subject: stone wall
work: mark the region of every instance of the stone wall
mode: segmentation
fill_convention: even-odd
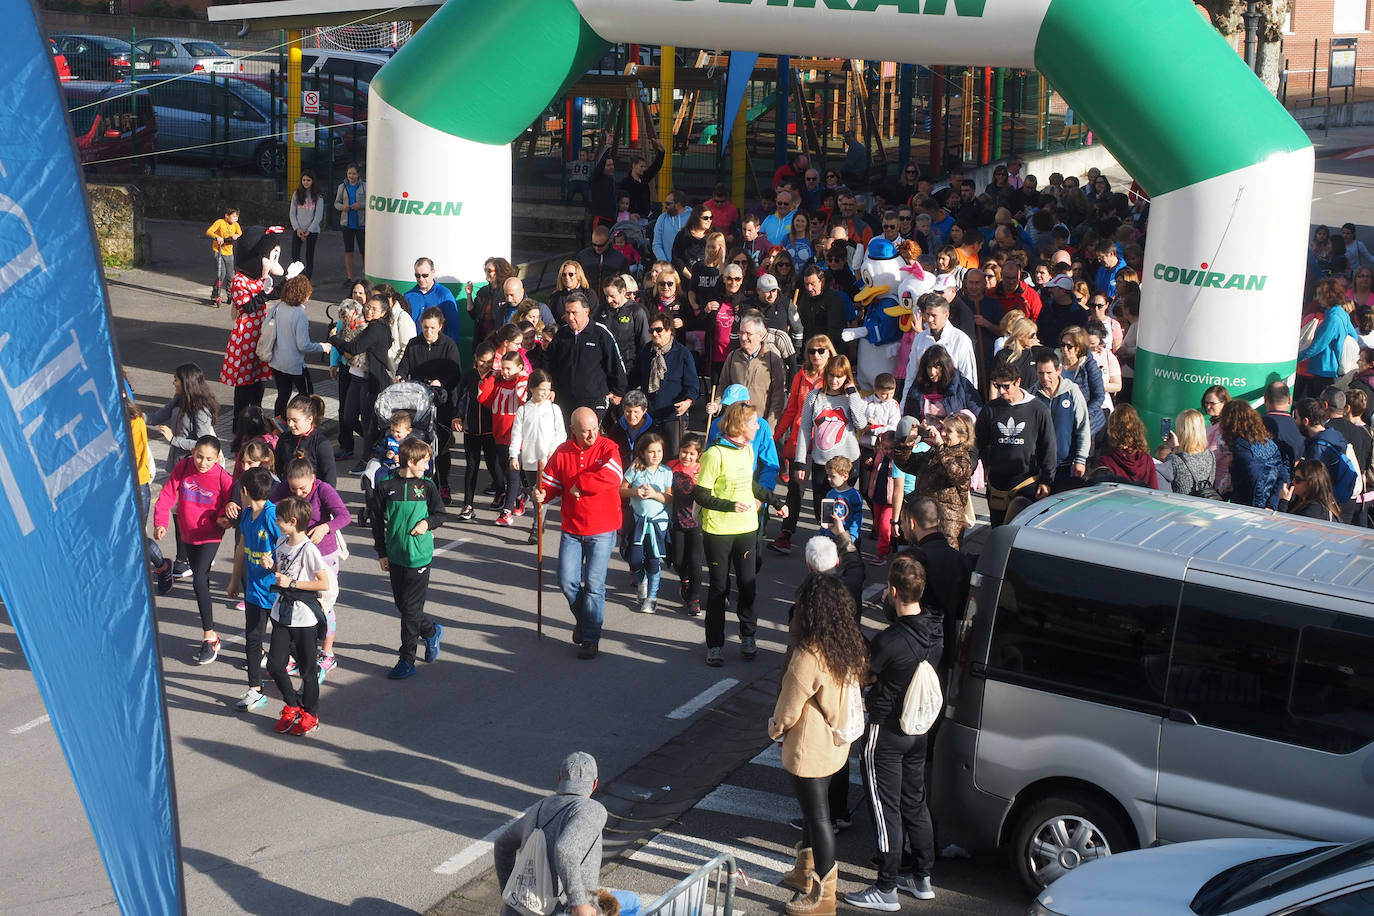
[[[142,266],[151,260],[151,241],[144,225],[144,210],[142,196],[137,187],[127,185],[105,184],[88,184],[87,188],[91,211],[103,262],[107,265],[128,268]]]
[[[139,177],[133,180],[142,193],[145,213],[150,218],[204,222],[207,226],[222,215],[225,205],[238,207],[241,212],[241,222],[245,225],[284,224],[287,218],[286,204],[279,196],[276,180],[268,178],[253,178],[173,177],[152,175]]]

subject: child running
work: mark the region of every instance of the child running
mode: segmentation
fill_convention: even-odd
[[[429,444],[412,436],[401,443],[398,476],[380,482],[373,490],[372,520],[374,544],[382,570],[388,572],[394,600],[401,617],[401,642],[398,661],[387,677],[394,680],[407,679],[416,673],[414,663],[418,642],[425,640],[425,662],[433,662],[438,658],[443,628],[424,615],[424,606],[433,556],[433,529],[439,527],[444,517],[444,508],[437,484],[422,475],[433,454]]]
[[[499,466],[503,470],[509,465],[512,430],[517,409],[526,399],[528,379],[520,353],[515,350],[509,350],[501,356],[497,372],[484,379],[479,390],[478,400],[491,410],[496,455]],[[511,493],[519,483],[515,475],[507,473],[504,491],[498,483],[498,495],[492,506],[502,510],[496,521],[497,525],[508,526],[513,523],[513,510],[508,504]]]
[[[291,496],[276,506],[277,523],[283,536],[271,560],[275,581],[276,600],[271,610],[273,624],[269,655],[269,670],[284,700],[284,707],[275,728],[277,732],[303,736],[317,730],[319,690],[317,642],[324,625],[324,607],[332,607],[338,595],[336,579],[306,532],[312,513],[310,503]],[[302,688],[297,691],[288,672],[288,661],[295,661],[302,675]]]
[[[543,464],[548,461],[557,447],[568,438],[562,411],[555,405],[551,376],[546,370],[536,369],[530,375],[528,382],[528,400],[517,409],[511,434],[510,455],[510,470],[519,474],[519,483],[517,487],[515,473],[511,473],[506,505],[506,510],[518,516],[524,513],[529,492],[536,481],[532,474],[537,474]],[[527,543],[533,545],[536,541],[541,509],[537,508]]]
[[[634,460],[621,485],[621,496],[629,499],[632,513],[632,526],[629,543],[629,566],[637,585],[638,611],[645,614],[655,613],[661,576],[661,563],[666,554],[666,543],[669,524],[669,505],[672,500],[673,472],[663,465],[663,438],[656,433],[646,433],[636,443]]]
[[[232,497],[232,477],[220,464],[221,446],[217,437],[207,435],[200,438],[189,456],[176,463],[160,493],[154,511],[154,538],[159,541],[166,535],[172,509],[175,504],[182,539],[186,546],[194,591],[203,628],[203,638],[195,658],[196,665],[207,665],[216,660],[221,643],[213,624],[213,607],[208,578],[210,568],[223,536],[223,530],[231,524],[223,514]]]
[[[256,466],[245,471],[239,479],[239,493],[244,505],[237,518],[242,549],[236,554],[235,569],[242,576],[245,619],[245,642],[248,688],[235,704],[240,711],[252,710],[267,702],[261,691],[262,677],[263,645],[269,611],[274,603],[272,561],[273,551],[282,539],[282,532],[277,522],[277,509],[268,499],[275,481],[271,473],[265,466]],[[230,598],[234,597],[236,590],[231,583]]]
[[[700,616],[699,577],[705,558],[700,526],[697,519],[693,494],[700,466],[702,439],[698,434],[688,434],[681,438],[677,459],[668,464],[673,475],[672,490],[672,511],[670,546],[672,551],[672,563],[679,576],[683,612],[692,617]]]
[[[843,456],[837,456],[828,460],[825,465],[825,472],[831,487],[825,498],[835,500],[833,512],[844,527],[853,543],[859,544],[863,503],[861,495],[849,482],[853,466],[851,460]],[[822,532],[830,533],[828,518],[822,518]]]
[[[295,457],[309,460],[317,476],[332,487],[337,486],[335,455],[331,444],[318,425],[324,419],[326,407],[322,398],[317,395],[297,394],[288,402],[285,413],[287,430],[277,443],[275,456],[277,468],[285,468]]]

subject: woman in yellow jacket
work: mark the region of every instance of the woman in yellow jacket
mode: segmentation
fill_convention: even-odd
[[[803,834],[793,869],[784,876],[781,883],[799,892],[785,908],[790,916],[834,916],[836,904],[837,865],[828,799],[829,777],[846,765],[850,745],[838,735],[847,728],[845,690],[857,690],[867,672],[868,652],[855,613],[854,600],[839,578],[828,573],[812,573],[802,582],[793,611],[787,663],[773,717],[769,721],[769,737],[782,742],[782,760],[802,810]]]

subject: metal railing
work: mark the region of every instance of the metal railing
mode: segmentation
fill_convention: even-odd
[[[733,916],[735,881],[737,866],[733,855],[724,852],[709,861],[641,911],[641,916]]]

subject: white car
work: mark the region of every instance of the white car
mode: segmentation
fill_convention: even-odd
[[[1367,916],[1374,913],[1374,837],[1343,845],[1310,841],[1269,839],[1232,839],[1185,842],[1108,856],[1074,869],[1040,893],[1027,916]]]

